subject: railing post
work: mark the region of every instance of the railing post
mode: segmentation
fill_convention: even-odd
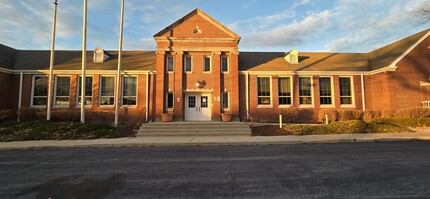
[[[282,129],[282,114],[280,114],[279,117],[279,128]]]

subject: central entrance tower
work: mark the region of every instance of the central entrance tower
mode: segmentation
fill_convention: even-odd
[[[159,119],[162,113],[172,113],[175,121],[219,121],[221,113],[230,113],[235,117],[239,117],[239,85],[238,62],[238,45],[241,37],[199,9],[196,9],[153,36],[157,42],[156,55],[156,115]]]

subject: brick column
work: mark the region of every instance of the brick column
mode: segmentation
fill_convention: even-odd
[[[230,55],[230,82],[231,93],[230,94],[230,106],[231,112],[233,115],[233,117],[239,117],[239,75],[238,56],[239,52],[231,52]]]
[[[333,101],[336,109],[340,108],[340,94],[339,81],[339,77],[338,75],[334,75],[333,77],[333,81],[334,89],[332,92],[333,92]]]
[[[164,111],[165,107],[164,105],[165,97],[165,52],[163,51],[160,51],[156,52],[156,76],[155,93],[156,97],[155,108],[155,115],[156,119],[161,119],[161,115]]]
[[[174,119],[178,121],[184,121],[184,111],[183,90],[183,71],[184,73],[183,64],[183,53],[184,52],[180,51],[179,52],[175,52],[174,59],[175,60],[174,67],[174,115]]]
[[[220,120],[221,106],[221,68],[220,60],[221,52],[213,52],[212,55],[212,65],[213,85],[212,101],[213,103],[212,111],[213,119],[214,121],[218,121]]]

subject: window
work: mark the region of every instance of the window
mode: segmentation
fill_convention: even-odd
[[[54,105],[57,106],[66,106],[70,104],[70,77],[62,77],[56,76],[56,78],[55,85],[56,83],[55,90],[55,100]]]
[[[204,72],[208,72],[211,71],[211,58],[209,57],[204,57]]]
[[[222,72],[228,72],[229,70],[228,61],[228,57],[221,57],[221,68]]]
[[[291,95],[291,82],[290,77],[279,77],[278,80],[278,89],[279,101],[279,105],[290,105],[292,104]]]
[[[311,77],[299,77],[299,97],[300,105],[312,105],[312,93],[311,89],[312,89],[311,81]]]
[[[229,93],[227,92],[223,92],[222,95],[222,108],[225,109],[229,109]]]
[[[47,105],[48,85],[48,77],[44,76],[34,76],[33,81],[33,87],[32,94],[33,92],[32,102],[32,106],[42,106]]]
[[[101,79],[100,90],[100,105],[114,105],[114,91],[115,81],[115,77],[111,76],[112,77],[103,77],[102,75]]]
[[[172,92],[168,92],[166,97],[167,99],[166,107],[167,109],[171,109],[174,108],[174,96]]]
[[[184,60],[184,65],[185,65],[184,67],[186,72],[191,72],[192,70],[192,58],[190,56],[186,56]]]
[[[172,56],[167,56],[166,61],[166,70],[169,72],[173,72],[174,70],[174,57]]]
[[[123,79],[123,92],[122,105],[136,105],[137,103],[137,93],[136,95],[137,87],[137,77],[124,76]]]
[[[85,105],[91,105],[92,103],[92,85],[93,77],[86,77],[85,80]],[[78,77],[77,94],[78,92],[77,100],[77,104],[80,105],[81,103],[81,95],[82,95],[81,91],[82,77]]]
[[[270,77],[257,77],[258,98],[258,105],[269,105],[271,104],[271,100]]]
[[[352,99],[351,79],[350,77],[349,77],[339,77],[340,98],[340,104],[343,105],[351,105],[353,104]]]
[[[320,104],[323,105],[332,105],[332,99],[331,82],[331,78],[329,77],[320,77],[319,80],[320,101]]]

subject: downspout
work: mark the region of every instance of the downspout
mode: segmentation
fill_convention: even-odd
[[[362,103],[363,107],[362,108],[364,112],[366,109],[365,95],[364,80],[364,76],[362,72],[361,75],[361,80],[362,96]]]
[[[148,122],[149,106],[149,98],[148,100],[149,96],[149,71],[146,75],[146,95],[145,99],[146,99],[145,103],[146,103],[145,122]]]
[[[249,110],[249,73],[245,73],[246,77],[246,108],[247,114],[246,112],[247,118],[248,120],[249,118],[249,114],[248,116]]]
[[[23,79],[23,72],[20,72],[20,77],[19,92],[18,107],[17,121],[19,122],[20,120],[20,111],[22,99],[22,95]]]

